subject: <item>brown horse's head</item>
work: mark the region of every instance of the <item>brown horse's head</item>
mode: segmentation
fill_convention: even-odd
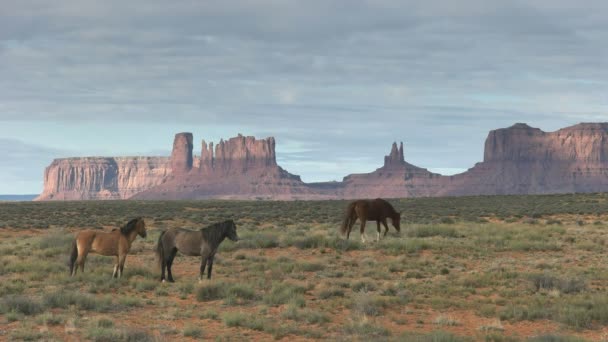
[[[236,229],[236,226],[233,220],[229,220],[224,223],[227,225],[225,231],[226,236],[231,240],[236,242],[237,241],[239,240]]]
[[[146,227],[144,219],[142,217],[138,217],[136,218],[131,220],[124,226],[120,229],[122,234],[127,235],[131,233],[132,231],[136,231],[138,235],[144,238],[147,236]]]
[[[392,224],[396,229],[399,233],[400,231],[400,218],[401,214],[399,212],[395,212],[395,214],[391,216]]]
[[[136,225],[136,229],[138,233],[142,238],[146,238],[147,235],[146,226],[144,219],[141,217],[139,217],[137,222]]]

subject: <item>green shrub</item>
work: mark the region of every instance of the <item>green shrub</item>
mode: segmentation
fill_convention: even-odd
[[[11,296],[3,298],[0,303],[0,312],[4,314],[11,312],[19,313],[25,315],[35,315],[43,311],[43,306],[38,302],[28,297],[20,295],[15,296]]]
[[[95,311],[100,312],[106,312],[112,310],[114,306],[109,298],[98,299],[93,296],[76,292],[63,290],[54,292],[43,295],[43,301],[45,306],[53,308],[61,308],[65,309],[74,304],[78,309]]]
[[[282,282],[284,283],[274,283],[269,293],[266,294],[263,298],[264,303],[275,306],[286,303],[294,298],[303,298],[303,294],[305,293],[306,289],[300,286],[294,285],[288,283]]]
[[[212,283],[210,284],[205,284],[198,288],[196,295],[197,301],[211,301],[220,299],[224,297],[225,293],[225,283]]]

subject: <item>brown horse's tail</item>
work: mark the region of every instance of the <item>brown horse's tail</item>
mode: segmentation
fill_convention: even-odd
[[[73,241],[71,249],[69,262],[70,274],[71,276],[73,273],[73,272],[78,255],[77,241],[76,237]]]
[[[348,230],[348,228],[356,219],[356,215],[355,208],[356,202],[351,202],[353,203],[350,203],[346,210],[345,217],[341,226],[340,231],[342,235],[346,234]]]
[[[162,268],[162,262],[164,258],[164,250],[162,242],[162,238],[165,233],[163,230],[159,236],[155,252],[157,260],[158,269],[161,270]]]

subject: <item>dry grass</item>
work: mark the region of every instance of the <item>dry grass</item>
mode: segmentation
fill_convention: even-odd
[[[607,196],[603,194],[584,195],[480,197],[393,201],[398,210],[405,209],[402,234],[392,232],[378,243],[360,244],[357,231],[347,243],[337,232],[345,202],[243,202],[235,201],[11,203],[0,203],[0,300],[0,324],[6,325],[12,339],[166,340],[197,339],[240,340],[273,339],[460,341],[473,340],[509,341],[525,339],[565,341],[601,339],[608,320],[608,304],[604,295],[608,278],[606,248]],[[214,264],[214,280],[197,283],[199,258],[177,256],[174,266],[177,283],[159,283],[152,249],[160,231],[175,226],[195,228],[226,218],[236,218],[241,242],[223,242]],[[73,278],[68,277],[67,254],[73,232],[86,228],[109,229],[139,215],[145,216],[150,230],[148,239],[135,241],[133,252],[127,259],[123,279],[111,279],[113,258],[90,255],[85,273]]]

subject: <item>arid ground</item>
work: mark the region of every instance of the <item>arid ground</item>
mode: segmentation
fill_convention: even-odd
[[[402,214],[402,232],[392,231],[379,242],[361,244],[357,224],[349,242],[337,233],[347,201],[268,202],[262,201],[120,201],[0,203],[0,340],[114,341],[213,340],[292,340],[487,341],[595,341],[608,339],[608,194],[583,195],[511,196],[412,199],[390,201]],[[172,227],[198,228],[230,217],[236,220],[241,242],[224,241],[218,253],[211,280],[198,281],[199,258],[179,256],[174,263],[175,283],[160,283],[153,250],[160,231]],[[149,237],[135,240],[121,279],[111,279],[113,258],[89,255],[84,273],[70,279],[67,264],[69,247],[75,232],[84,229],[112,230],[138,215],[146,218]],[[375,237],[375,222],[367,223],[367,237]]]

